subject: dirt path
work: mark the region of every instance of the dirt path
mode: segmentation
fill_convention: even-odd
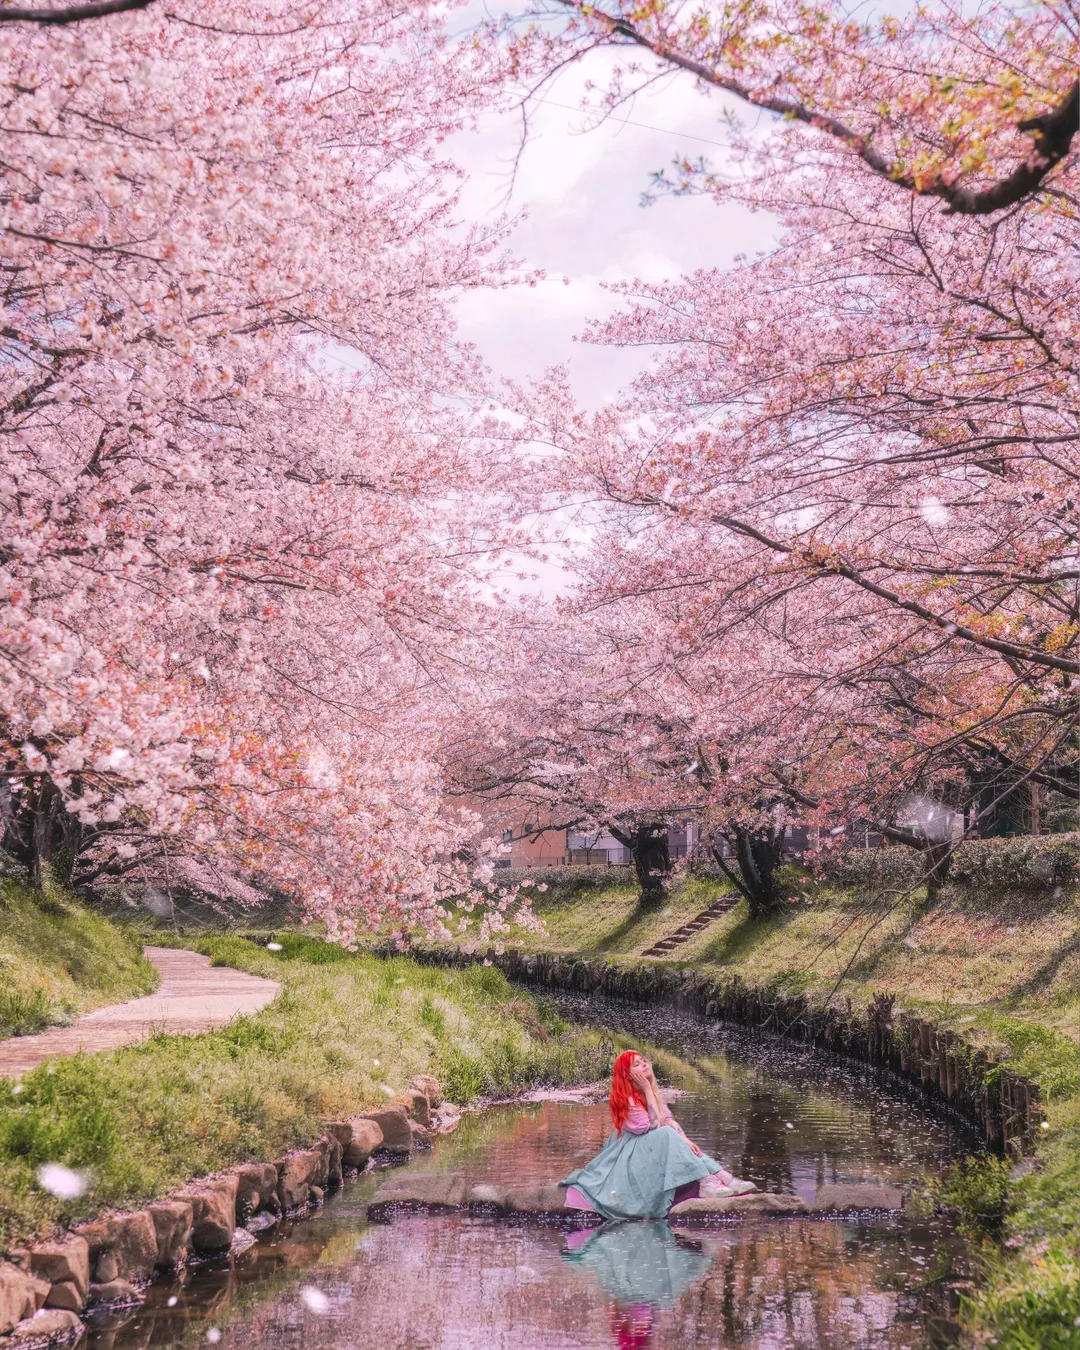
[[[237,1015],[257,1012],[274,998],[280,987],[276,982],[224,967],[212,967],[208,957],[189,951],[147,946],[143,953],[158,969],[162,978],[158,990],[152,995],[98,1009],[79,1018],[71,1027],[54,1027],[40,1034],[0,1040],[0,1076],[16,1076],[57,1055],[105,1051],[148,1038],[154,1032],[197,1033],[225,1025]]]

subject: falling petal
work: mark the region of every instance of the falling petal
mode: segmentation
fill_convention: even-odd
[[[87,1180],[84,1175],[57,1163],[45,1163],[38,1168],[37,1177],[39,1185],[50,1194],[60,1199],[69,1200],[77,1198],[83,1194],[87,1188]]]
[[[314,1286],[306,1285],[301,1287],[300,1292],[301,1299],[309,1311],[319,1314],[325,1314],[329,1309],[329,1300],[324,1292]]]

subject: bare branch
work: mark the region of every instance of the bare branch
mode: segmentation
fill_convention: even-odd
[[[144,9],[155,0],[95,0],[90,3],[54,9],[33,9],[0,7],[0,22],[27,22],[48,25],[64,25],[90,19],[105,17],[119,13]]]

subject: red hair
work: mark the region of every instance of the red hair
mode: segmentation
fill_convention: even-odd
[[[652,1305],[637,1303],[622,1308],[613,1303],[609,1309],[609,1324],[617,1350],[647,1350],[651,1343],[651,1335],[654,1322]]]
[[[624,1051],[614,1061],[609,1103],[612,1120],[616,1132],[621,1135],[631,1105],[636,1104],[643,1108],[647,1107],[646,1099],[630,1080],[630,1069],[637,1055],[635,1051]]]

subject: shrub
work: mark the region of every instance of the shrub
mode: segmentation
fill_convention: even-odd
[[[494,875],[494,885],[519,885],[526,880],[548,885],[548,900],[553,892],[566,897],[591,893],[600,890],[637,884],[633,867],[620,865],[604,867],[546,867],[503,869],[497,870]],[[543,895],[534,887],[525,890],[536,901]]]
[[[955,854],[949,878],[950,882],[982,886],[989,889],[1050,889],[1071,885],[1080,875],[1080,834],[1022,836],[1006,839],[968,840],[961,844]]]
[[[951,1167],[943,1179],[941,1189],[941,1201],[955,1214],[958,1230],[976,1236],[986,1231],[995,1232],[1000,1229],[1004,1216],[1008,1196],[1010,1165],[1003,1159],[992,1156],[976,1156],[964,1160]]]
[[[861,889],[905,889],[918,885],[925,872],[925,862],[916,850],[901,845],[878,848],[853,850],[829,865],[827,874],[843,886]]]
[[[991,890],[1051,890],[1068,886],[1080,879],[1080,833],[1043,836],[1024,836],[963,841],[956,848],[947,878],[947,884]],[[925,860],[915,849],[901,845],[863,850],[851,850],[828,868],[828,875],[842,885],[864,889],[902,889],[918,885],[925,871]]]

